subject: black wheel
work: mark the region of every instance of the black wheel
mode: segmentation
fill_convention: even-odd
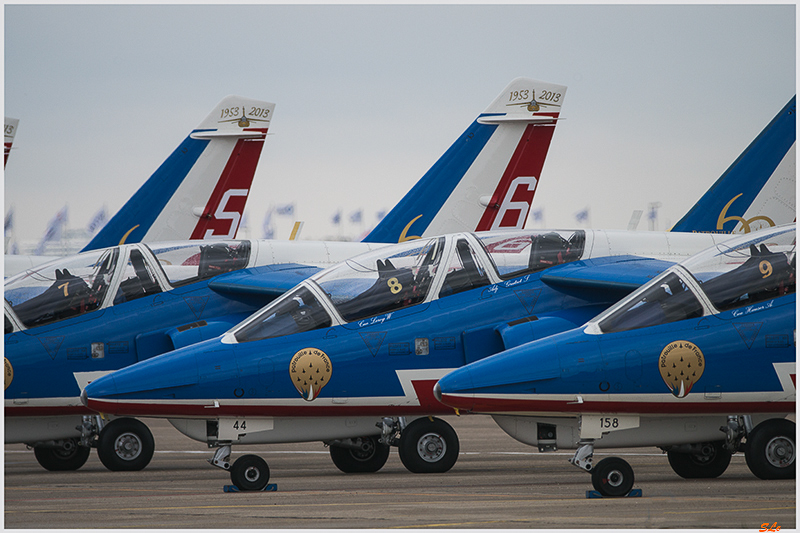
[[[390,451],[389,446],[379,442],[377,437],[372,436],[354,439],[360,445],[360,449],[356,449],[330,445],[330,452],[331,458],[334,463],[342,472],[349,473],[376,472],[382,468],[387,461]]]
[[[748,466],[753,474],[762,479],[792,479],[796,478],[795,463],[795,457],[796,453],[795,442],[796,427],[794,422],[783,419],[769,419],[756,426],[748,436],[745,448],[745,458]]]
[[[97,445],[98,456],[106,468],[112,471],[137,471],[146,467],[151,460],[154,450],[154,440],[152,434],[145,424],[135,419],[129,418],[120,418],[112,421],[106,425],[100,433]]]
[[[627,462],[619,458],[614,457],[610,457],[602,460],[591,469],[592,483],[595,489],[604,496],[609,497],[624,497],[631,491],[634,481],[634,477],[633,470]]]
[[[76,470],[85,464],[90,454],[91,448],[78,445],[77,439],[69,439],[59,448],[34,447],[34,455],[41,466],[50,471],[71,471]]]
[[[241,490],[248,491],[259,491],[264,489],[268,484],[270,473],[268,465],[261,457],[254,455],[244,455],[235,461],[230,470],[230,477],[233,484]]]
[[[414,421],[403,430],[399,442],[399,455],[403,465],[412,473],[441,473],[450,470],[456,462],[459,452],[459,440],[453,428],[443,420],[436,418],[422,418]]]
[[[681,453],[670,451],[667,452],[669,463],[675,473],[686,479],[713,478],[719,477],[729,466],[731,458],[731,452],[724,448],[724,441],[711,442],[702,444],[702,452],[697,454],[691,453]]]

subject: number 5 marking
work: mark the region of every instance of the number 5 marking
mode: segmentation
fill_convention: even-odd
[[[212,237],[228,239],[233,239],[239,224],[241,216],[238,211],[225,211],[227,204],[231,197],[236,196],[247,196],[250,189],[230,189],[224,193],[216,210],[213,216],[218,220],[231,220],[230,228],[227,234],[221,235],[215,235],[213,229],[208,229],[205,234],[204,239],[208,239]]]

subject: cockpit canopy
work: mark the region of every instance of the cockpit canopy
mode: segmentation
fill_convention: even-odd
[[[251,246],[249,241],[207,242],[159,243],[150,248],[143,244],[131,244],[87,252],[46,263],[6,280],[4,288],[5,298],[19,321],[27,328],[31,328],[77,316],[111,305],[117,305],[231,271],[247,267]],[[6,317],[6,333],[10,323]]]
[[[669,323],[748,306],[794,292],[796,280],[796,258],[795,225],[764,230],[726,241],[675,266],[610,309],[593,321],[603,333],[623,331]]]
[[[66,258],[61,261],[48,263],[6,282],[4,289],[6,299],[21,322],[29,328],[61,320],[92,311],[101,306],[117,264],[119,247],[111,249],[89,252]]]
[[[292,334],[330,326],[335,322],[353,322],[411,307],[425,301],[448,296],[538,271],[548,267],[580,259],[584,249],[585,235],[584,231],[539,233],[502,231],[482,234],[464,234],[415,240],[383,248],[357,256],[317,274],[231,331],[237,342],[246,342]]]

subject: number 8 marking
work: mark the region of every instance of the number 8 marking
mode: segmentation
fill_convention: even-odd
[[[397,294],[402,290],[402,286],[399,282],[396,277],[392,277],[394,278],[390,278],[387,282],[388,287],[389,287],[392,294]]]

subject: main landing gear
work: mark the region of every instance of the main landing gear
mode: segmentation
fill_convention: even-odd
[[[676,474],[686,479],[707,479],[719,477],[727,468],[731,461],[732,451],[726,448],[724,440],[713,442],[669,447],[665,448],[670,466]]]
[[[91,448],[97,448],[98,456],[105,467],[112,471],[132,471],[141,470],[149,464],[154,452],[154,440],[152,434],[145,424],[133,418],[119,418],[107,423],[98,415],[84,416],[81,425],[76,428],[81,431],[81,437],[61,440],[36,443],[32,445],[35,457],[41,466],[50,471],[70,471],[79,469],[84,465],[90,454]]]
[[[753,474],[761,479],[794,479],[796,475],[795,463],[796,451],[796,423],[786,419],[767,419],[754,427],[750,416],[742,416],[730,415],[726,426],[719,428],[726,436],[725,441],[703,445],[703,447],[714,446],[710,453],[684,460],[680,471],[674,466],[672,456],[670,462],[676,472],[683,477],[716,477],[724,471],[730,461],[729,455],[737,451],[744,451],[746,463]],[[700,462],[693,471],[690,466],[690,462]],[[691,472],[697,475],[683,475]]]
[[[71,471],[76,470],[85,464],[90,454],[91,448],[89,447],[80,445],[80,440],[72,438],[33,445],[34,454],[36,459],[42,467],[50,471]]]
[[[448,423],[438,418],[428,417],[417,419],[407,424],[404,417],[396,418],[384,418],[378,425],[382,431],[381,435],[335,440],[328,443],[332,460],[341,471],[347,473],[369,473],[379,471],[387,461],[391,446],[397,446],[402,463],[412,473],[441,473],[450,470],[458,459],[459,441],[456,433]],[[256,491],[264,490],[268,486],[270,471],[267,462],[255,455],[244,455],[231,464],[231,443],[217,443],[218,447],[212,458],[208,460],[210,464],[228,471],[232,482],[239,490]]]
[[[394,418],[386,417],[379,425],[382,430],[381,437],[366,437],[329,442],[331,457],[334,463],[340,470],[347,473],[360,472],[375,472],[382,468],[388,458],[390,446],[397,446],[401,462],[411,473],[442,473],[451,469],[457,460],[459,451],[459,441],[456,433],[448,423],[438,418],[428,417],[417,419],[407,424],[404,417]]]
[[[411,473],[445,473],[453,467],[458,458],[459,450],[459,440],[453,428],[446,422],[440,419],[432,417],[415,419],[402,431],[397,445],[401,462]]]

